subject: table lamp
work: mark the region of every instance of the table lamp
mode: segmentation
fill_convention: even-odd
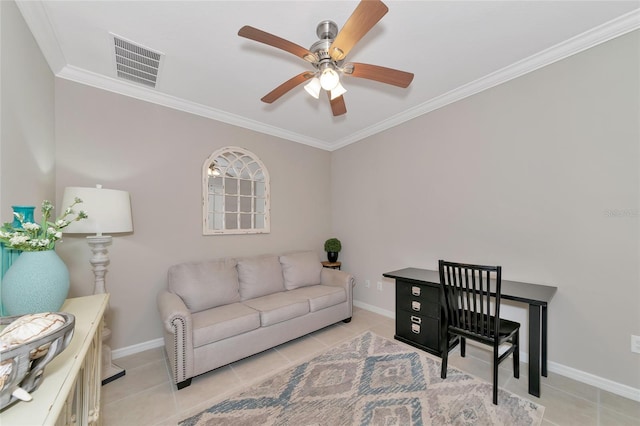
[[[64,192],[62,206],[72,205],[75,198],[80,198],[83,202],[76,207],[88,213],[88,219],[73,222],[65,229],[65,233],[86,234],[95,234],[86,237],[93,254],[90,260],[95,278],[94,294],[106,293],[105,276],[110,262],[107,248],[112,242],[112,236],[102,233],[125,233],[133,231],[132,219],[129,193],[125,191],[107,189],[103,189],[101,185],[94,187],[66,187]],[[105,325],[103,329],[102,368],[102,381],[103,385],[125,375],[125,370],[112,363],[112,356],[110,347],[103,342],[109,339],[111,332]]]

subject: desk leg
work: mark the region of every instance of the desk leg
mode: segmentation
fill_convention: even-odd
[[[542,361],[541,359],[542,364],[541,368],[542,372],[541,371],[542,376],[547,377],[548,373],[547,372],[547,306],[542,306],[542,352],[541,350]]]
[[[541,306],[530,304],[529,307],[529,385],[529,393],[540,398],[540,354],[541,332],[540,328],[541,324]]]

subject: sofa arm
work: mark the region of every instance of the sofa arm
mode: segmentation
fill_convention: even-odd
[[[163,331],[165,343],[165,348],[171,365],[171,369],[176,385],[193,377],[194,360],[193,349],[193,328],[191,314],[181,298],[177,295],[163,290],[158,294],[157,301],[159,310],[163,325]]]
[[[336,286],[344,288],[347,294],[347,301],[350,310],[352,309],[353,297],[353,288],[355,285],[355,278],[351,274],[344,271],[328,268],[323,268],[321,272],[321,285]]]
[[[329,268],[323,268],[321,272],[321,285],[328,285],[344,287],[349,290],[355,285],[355,280],[353,276],[347,272]]]

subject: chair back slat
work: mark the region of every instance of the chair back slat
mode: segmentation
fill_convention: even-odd
[[[457,306],[454,306],[457,302],[455,291],[455,286],[449,286],[443,289],[445,300],[451,299],[453,302],[445,304],[446,316],[451,317],[449,310],[452,308],[457,310]],[[440,277],[441,281],[444,279],[451,283],[453,281],[450,268],[440,269]],[[448,323],[458,326],[459,324],[458,322],[459,318],[450,318]],[[454,305],[453,307],[450,305]]]
[[[501,283],[501,267],[454,263],[441,260],[439,264],[441,285],[443,290],[446,308],[446,312],[449,324],[456,327],[486,338],[491,339],[498,335],[499,325],[499,314]],[[495,301],[492,308],[490,293],[492,285],[494,287]],[[489,317],[494,317],[496,321],[491,321]]]
[[[513,356],[513,373],[515,378],[519,378],[519,332],[520,324],[509,320],[500,320],[501,284],[501,267],[466,264],[439,260],[439,272],[444,308],[444,320],[447,325],[441,329],[441,343],[442,353],[441,378],[446,379],[449,350],[459,343],[461,357],[465,356],[466,339],[470,339],[493,347],[493,404],[498,405],[498,366],[506,357]],[[500,355],[499,347],[503,343],[509,343],[510,347]]]
[[[472,290],[471,293],[472,306],[470,307],[473,312],[473,316],[474,318],[472,330],[476,333],[479,333],[481,329],[482,318],[479,315],[477,307],[478,300],[481,296],[481,294],[478,290],[475,274],[471,273],[471,286]],[[469,274],[469,270],[465,270],[467,275]]]

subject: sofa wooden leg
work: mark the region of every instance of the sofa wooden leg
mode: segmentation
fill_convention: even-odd
[[[180,390],[191,385],[191,382],[192,378],[190,378],[186,380],[181,382],[177,383],[177,389]]]
[[[344,323],[350,323],[352,319],[352,317],[350,317],[348,318],[343,320]]]

